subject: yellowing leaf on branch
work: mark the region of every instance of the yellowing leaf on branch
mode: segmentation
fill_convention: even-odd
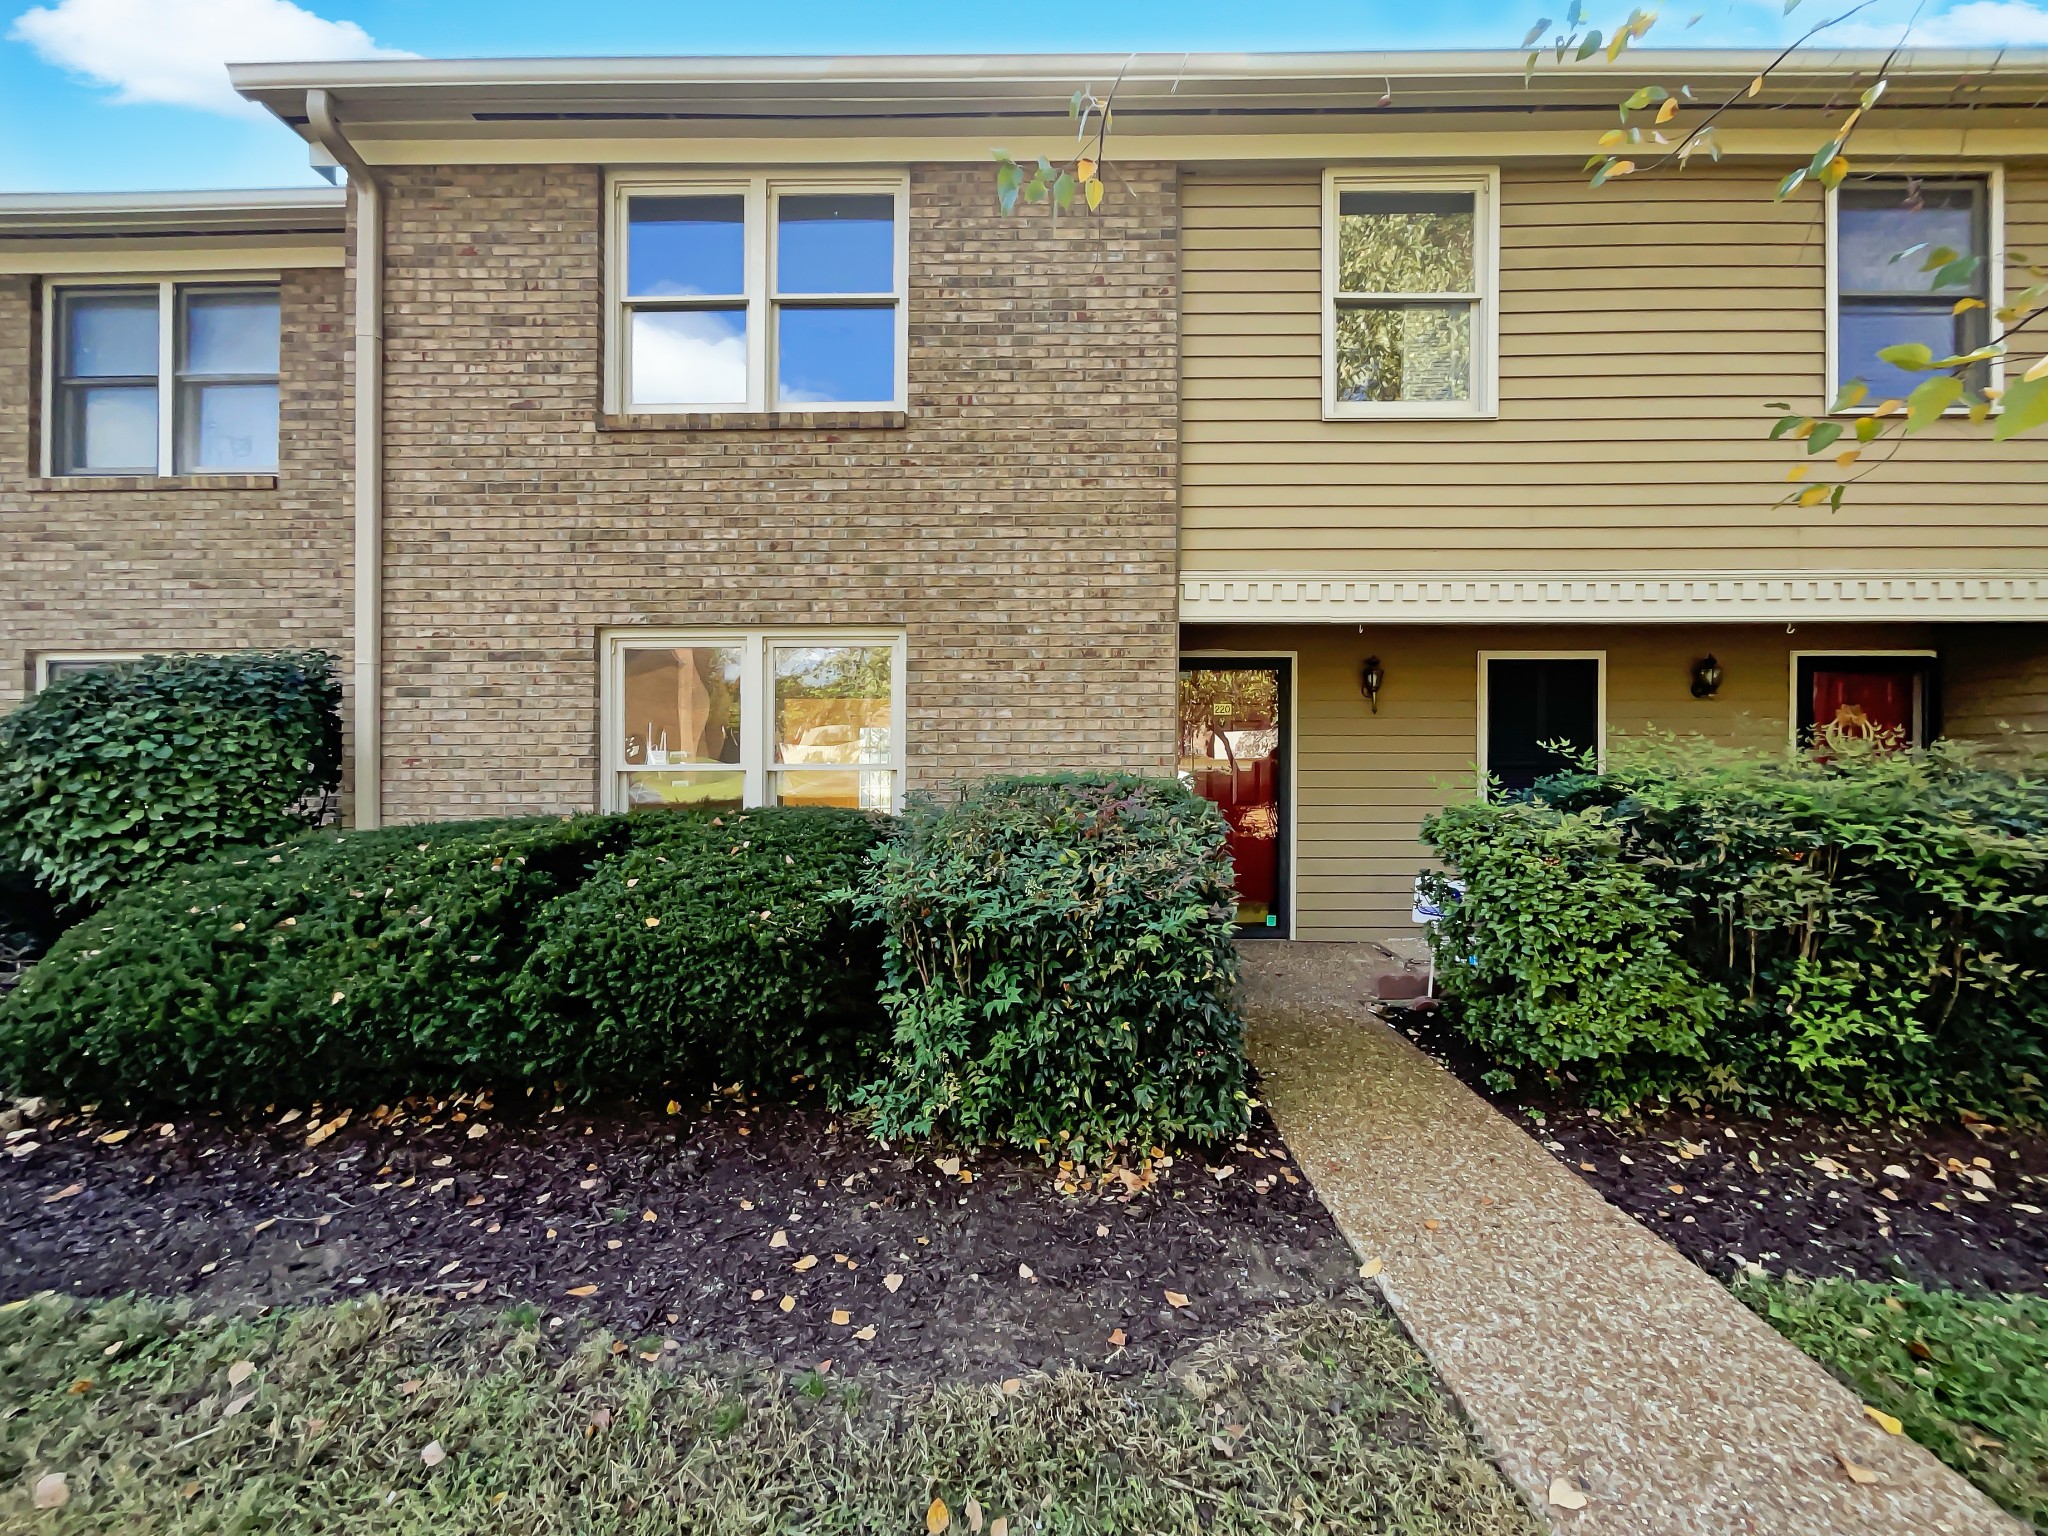
[[[1811,464],[1802,463],[1791,466],[1788,470],[1785,477],[1787,481],[1797,481],[1804,478],[1811,469]]]
[[[1097,163],[1093,158],[1081,157],[1075,163],[1074,174],[1077,180],[1084,182],[1094,178],[1097,168]]]
[[[1764,84],[1764,76],[1760,74],[1752,79],[1746,93],[1746,97],[1753,98],[1761,92]]]
[[[1983,300],[1971,297],[1958,300],[1952,307],[1952,314],[1959,315],[1973,309],[1986,307]]]
[[[1806,488],[1799,496],[1797,504],[1804,509],[1813,506],[1826,497],[1828,493],[1828,487],[1824,485],[1815,485]]]
[[[1855,463],[1860,457],[1860,450],[1851,449],[1836,455],[1836,462],[1838,466],[1846,469]]]
[[[1104,192],[1104,184],[1099,177],[1091,177],[1084,184],[1084,194],[1087,207],[1092,212],[1097,211],[1102,203]]]
[[[1655,120],[1660,125],[1669,123],[1678,113],[1680,103],[1678,98],[1674,96],[1666,99],[1657,112]]]

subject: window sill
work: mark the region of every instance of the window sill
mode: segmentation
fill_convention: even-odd
[[[30,490],[39,493],[106,493],[111,492],[150,493],[170,491],[267,491],[277,489],[278,475],[268,474],[124,475],[87,475],[38,477],[29,482]]]
[[[1427,407],[1394,407],[1371,411],[1340,411],[1325,405],[1322,419],[1331,423],[1364,424],[1398,422],[1483,422],[1499,420],[1498,409],[1463,409],[1449,410]]]
[[[799,431],[902,430],[907,424],[906,410],[847,410],[843,411],[691,412],[599,415],[599,430],[619,432]]]

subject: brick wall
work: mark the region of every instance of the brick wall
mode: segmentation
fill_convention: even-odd
[[[287,272],[282,281],[281,453],[274,488],[249,477],[202,477],[177,481],[41,480],[38,432],[37,285],[31,278],[0,277],[0,712],[15,705],[32,683],[34,656],[40,652],[321,647],[346,656],[349,646],[348,422],[344,398],[348,336],[338,269]]]
[[[523,167],[392,172],[387,249],[388,458],[385,721],[387,819],[591,808],[598,794],[598,633],[622,625],[884,625],[908,631],[908,783],[933,789],[991,769],[1170,766],[1173,734],[1177,435],[1177,204],[1171,168],[1127,167],[1107,218],[1000,217],[987,168],[914,167],[910,181],[909,410],[899,429],[627,430],[601,425],[602,174],[591,168]]]

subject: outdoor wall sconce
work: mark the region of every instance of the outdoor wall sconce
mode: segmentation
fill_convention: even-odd
[[[1380,659],[1375,655],[1367,658],[1363,663],[1361,675],[1361,693],[1370,703],[1372,713],[1377,714],[1377,702],[1384,678],[1384,670]]]
[[[1695,699],[1705,699],[1713,696],[1717,693],[1722,681],[1722,667],[1711,653],[1692,666],[1690,692]]]

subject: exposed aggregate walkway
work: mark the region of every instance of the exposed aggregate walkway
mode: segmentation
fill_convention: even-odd
[[[1363,1261],[1378,1260],[1384,1294],[1516,1484],[1558,1531],[1580,1536],[2021,1536],[2023,1528],[1917,1444],[1869,1422],[1855,1397],[1678,1252],[1612,1206],[1446,1070],[1372,1016],[1367,1005],[1380,957],[1365,945],[1247,943],[1243,999],[1263,1095],[1294,1154]],[[1842,1459],[1876,1478],[1853,1481]]]

